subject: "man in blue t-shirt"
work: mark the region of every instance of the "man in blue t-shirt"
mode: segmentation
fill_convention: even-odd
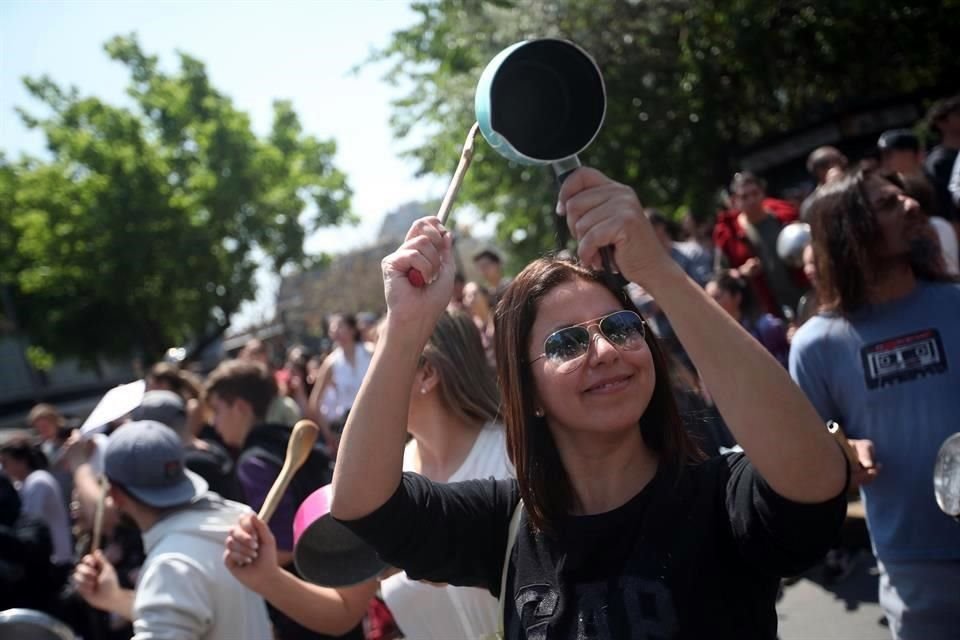
[[[960,623],[956,594],[960,592],[960,528],[936,507],[931,473],[940,444],[959,427],[960,396],[960,285],[945,274],[935,236],[917,202],[904,195],[900,184],[875,174],[857,173],[825,186],[811,204],[813,243],[818,262],[818,288],[822,305],[820,314],[809,320],[795,335],[790,355],[790,372],[825,419],[838,420],[851,438],[862,468],[855,471],[853,480],[860,483],[873,545],[881,569],[880,598],[894,638],[954,638]]]

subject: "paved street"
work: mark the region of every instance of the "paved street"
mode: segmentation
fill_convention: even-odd
[[[835,585],[824,585],[821,566],[815,567],[809,571],[796,583],[785,587],[783,596],[778,603],[779,631],[780,640],[889,640],[890,636],[887,628],[878,622],[883,616],[877,601],[877,584],[876,565],[871,553],[862,549],[857,557],[856,569],[849,577]]]

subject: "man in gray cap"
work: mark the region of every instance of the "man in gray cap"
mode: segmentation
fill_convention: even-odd
[[[201,476],[208,483],[210,490],[229,500],[244,501],[245,497],[236,476],[233,459],[224,448],[215,442],[198,438],[188,429],[186,409],[183,399],[176,393],[166,390],[152,390],[146,392],[140,405],[131,414],[132,420],[151,420],[159,422],[173,429],[181,439],[184,449],[184,464],[187,469]]]
[[[79,592],[90,605],[133,620],[135,640],[232,640],[269,638],[272,634],[264,601],[233,578],[221,560],[228,531],[249,508],[207,492],[207,482],[185,468],[183,443],[174,431],[156,421],[140,421],[126,424],[109,437],[103,469],[110,483],[109,496],[119,511],[134,520],[141,532],[147,556],[134,591],[120,588],[114,568],[99,551],[82,559],[73,576]]]

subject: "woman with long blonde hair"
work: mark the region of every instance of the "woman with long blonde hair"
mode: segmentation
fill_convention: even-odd
[[[403,469],[439,483],[449,483],[481,478],[509,478],[514,474],[506,455],[504,428],[498,423],[499,395],[491,369],[487,365],[480,336],[470,316],[462,312],[444,312],[418,357],[415,370],[407,390],[408,404],[406,423],[411,439],[391,454],[401,459]],[[265,597],[269,602],[307,628],[326,633],[340,632],[357,623],[377,585],[375,581],[347,589],[329,589],[305,583],[263,559],[275,557],[275,543],[267,528],[254,516],[249,516],[234,528],[224,557],[228,567],[239,580]],[[405,636],[420,639],[477,638],[493,632],[496,626],[496,601],[487,591],[475,588],[431,585],[418,582],[401,571],[381,581],[382,596]],[[371,471],[388,462],[370,458],[367,463]]]

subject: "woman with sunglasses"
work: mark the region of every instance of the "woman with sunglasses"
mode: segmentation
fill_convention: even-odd
[[[334,514],[414,578],[485,588],[502,597],[505,638],[776,638],[775,601],[780,575],[797,572],[817,560],[833,540],[844,516],[848,472],[844,456],[784,369],[672,262],[660,245],[633,191],[592,169],[579,169],[562,184],[558,206],[579,246],[580,266],[554,259],[537,259],[511,283],[497,309],[495,335],[507,445],[518,479],[440,485],[401,471],[406,409],[420,351],[450,296],[454,274],[450,236],[435,218],[417,220],[402,246],[382,262],[388,312],[381,340],[346,427],[335,474]],[[600,273],[600,248],[610,246],[621,274],[651,292],[668,316],[744,452],[703,461],[679,419],[659,345],[621,289]],[[431,285],[414,289],[405,275],[415,267]],[[520,524],[513,539],[509,524],[517,512]]]

